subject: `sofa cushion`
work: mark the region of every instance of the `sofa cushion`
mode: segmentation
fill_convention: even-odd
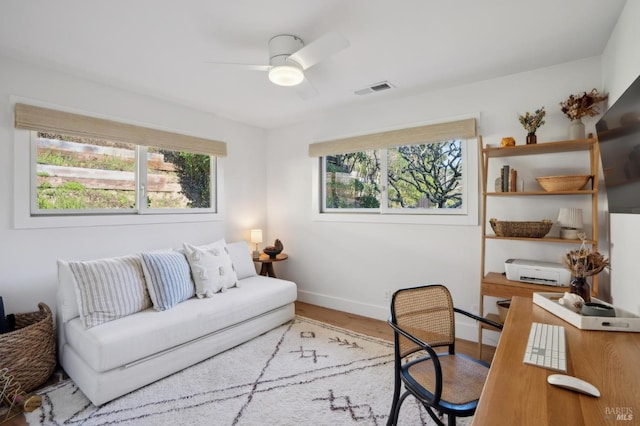
[[[159,311],[169,309],[177,304],[194,296],[195,292],[193,283],[191,278],[189,265],[184,254],[176,251],[169,252],[156,252],[142,253],[142,264],[147,286],[151,300],[155,309]]]
[[[67,343],[96,371],[101,372],[134,363],[157,353],[200,338],[294,302],[297,295],[296,284],[289,281],[259,276],[244,279],[240,288],[232,288],[211,298],[200,299],[192,298],[177,305],[171,309],[160,312],[150,309],[86,330],[78,317],[64,324]]]
[[[238,280],[257,275],[256,269],[249,250],[246,241],[237,241],[239,242],[227,243],[227,248],[231,257],[232,261]]]
[[[89,328],[141,311],[150,307],[151,303],[145,283],[140,256],[136,255],[125,256],[79,262],[69,262],[69,266],[74,275],[76,286],[76,293],[79,311],[84,327]]]

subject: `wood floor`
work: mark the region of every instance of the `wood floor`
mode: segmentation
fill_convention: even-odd
[[[374,337],[392,341],[393,337],[392,330],[386,322],[348,313],[304,303],[297,301],[295,305],[296,314],[302,316],[313,319]],[[456,351],[475,358],[477,353],[477,343],[458,339],[456,342]],[[0,416],[0,423],[4,426],[27,426],[24,415],[20,415],[4,423],[2,421],[4,417]],[[487,362],[491,362],[495,351],[494,347],[483,345],[483,360]]]
[[[392,330],[386,322],[357,315],[296,301],[296,314],[310,318],[374,337],[383,339],[393,341],[393,335]],[[456,351],[469,356],[473,358],[477,358],[477,343],[460,339],[456,339]],[[488,363],[492,361],[495,351],[495,347],[486,345],[483,345],[482,356],[482,360]]]

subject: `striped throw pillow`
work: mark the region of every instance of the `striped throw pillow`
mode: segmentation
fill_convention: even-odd
[[[68,262],[76,281],[76,292],[78,300],[80,315],[86,329],[141,311],[150,307],[151,303],[145,283],[140,256],[132,255],[126,256],[79,262]]]
[[[175,251],[176,252],[164,252],[142,253],[143,265],[144,274],[147,282],[147,286],[154,308],[159,311],[167,310],[179,303],[194,296],[195,292],[193,283],[191,280],[189,265],[183,253]]]

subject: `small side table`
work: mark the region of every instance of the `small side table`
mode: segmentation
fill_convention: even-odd
[[[274,270],[273,263],[286,260],[288,257],[288,255],[284,253],[277,254],[275,258],[270,258],[267,254],[261,253],[258,259],[254,258],[253,261],[261,263],[260,275],[265,276],[274,277],[272,278],[277,278]]]

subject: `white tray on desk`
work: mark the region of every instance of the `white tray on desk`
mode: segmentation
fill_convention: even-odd
[[[558,303],[558,299],[562,297],[562,293],[541,293],[537,292],[533,294],[533,302],[538,305],[579,329],[588,330],[616,331],[635,332],[640,332],[640,317],[629,312],[592,297],[592,302],[599,303],[614,307],[616,313],[616,317],[609,317],[587,316],[575,312]]]

